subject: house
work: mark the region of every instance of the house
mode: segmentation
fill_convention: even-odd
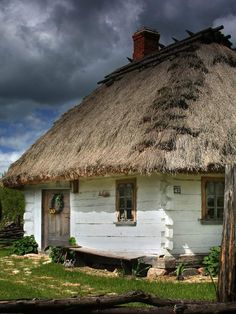
[[[188,32],[188,37],[165,47],[159,43],[159,32],[144,28],[133,34],[134,46],[133,58],[130,63],[106,76],[95,90],[79,104],[63,115],[48,132],[36,141],[9,169],[3,180],[6,186],[23,189],[25,193],[26,205],[24,228],[27,235],[34,234],[41,248],[51,245],[66,245],[70,236],[75,237],[79,245],[86,250],[93,250],[118,254],[151,255],[155,256],[172,255],[190,255],[207,253],[210,247],[220,244],[224,201],[224,164],[235,162],[236,151],[236,52],[231,47],[230,36],[226,36],[221,33],[222,27],[204,29],[197,33]]]

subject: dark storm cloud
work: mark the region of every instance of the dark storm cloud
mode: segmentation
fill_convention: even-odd
[[[195,30],[212,25],[217,18],[222,18],[236,13],[236,0],[218,0],[212,1],[208,0],[150,0],[146,1],[136,0],[47,0],[9,0],[0,2],[0,67],[1,71],[0,82],[0,104],[5,116],[8,112],[11,118],[12,98],[16,107],[22,108],[22,102],[26,102],[25,109],[29,108],[28,102],[32,102],[32,108],[38,105],[55,105],[60,106],[70,101],[80,99],[96,86],[96,81],[100,80],[107,72],[126,62],[125,57],[131,55],[131,35],[138,27],[145,25],[158,29],[162,35],[162,39],[166,44],[172,36],[184,36],[184,29],[188,28]],[[25,110],[16,110],[20,114]]]
[[[122,55],[128,45],[124,45],[129,37],[124,36],[124,31],[132,27],[133,20],[129,15],[129,9],[135,10],[135,3],[131,1],[87,1],[75,1],[71,0],[51,1],[10,1],[0,1],[1,12],[0,17],[0,66],[1,70],[0,83],[0,99],[7,100],[0,103],[2,107],[6,107],[6,101],[10,103],[12,98],[17,99],[21,102],[25,100],[40,104],[55,104],[60,105],[72,99],[78,99],[87,94],[99,79],[114,66],[121,64]],[[125,62],[125,54],[122,61]]]
[[[145,2],[145,6],[139,17],[139,24],[146,25],[148,21],[148,25],[160,31],[162,39],[165,43],[170,41],[172,36],[182,38],[186,36],[185,29],[189,29],[193,31],[198,31],[204,28],[215,26],[215,21],[220,18],[224,19],[218,22],[224,22],[226,30],[224,31],[234,31],[231,29],[227,29],[227,22],[229,17],[234,17],[234,22],[236,22],[236,0],[164,0],[166,1],[159,0],[150,0]],[[235,42],[236,36],[235,33],[234,40]],[[234,30],[236,33],[236,26]]]

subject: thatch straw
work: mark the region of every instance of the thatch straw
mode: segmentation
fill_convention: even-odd
[[[236,52],[222,45],[214,43],[210,44],[194,43],[160,63],[141,70],[133,70],[109,86],[103,85],[98,88],[79,105],[70,110],[59,119],[52,128],[33,145],[20,159],[11,166],[3,181],[7,185],[22,185],[35,182],[61,179],[72,180],[82,176],[93,176],[120,173],[138,173],[145,174],[155,172],[176,172],[215,171],[222,170],[226,164],[235,162],[236,156]]]

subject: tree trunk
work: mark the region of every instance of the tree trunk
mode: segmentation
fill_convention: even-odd
[[[221,248],[220,261],[220,267],[218,281],[217,297],[219,302],[230,302],[236,300],[236,294],[235,261],[235,229],[236,207],[236,165],[232,166],[228,165],[225,170],[225,183],[224,206],[224,210],[223,227]]]

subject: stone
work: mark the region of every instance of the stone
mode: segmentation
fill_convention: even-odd
[[[165,269],[153,268],[149,268],[148,272],[147,273],[147,279],[152,280],[158,279],[158,278],[167,274],[167,271]]]
[[[198,273],[202,275],[205,275],[206,273],[206,271],[204,267],[200,267],[199,269],[198,267]]]
[[[184,277],[191,276],[199,275],[198,269],[194,268],[186,268],[183,272],[182,274]]]

